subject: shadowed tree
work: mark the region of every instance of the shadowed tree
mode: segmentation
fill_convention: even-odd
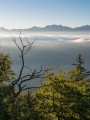
[[[10,59],[10,56],[8,54],[0,53],[0,120],[7,120],[9,116],[8,113],[7,108],[8,104],[7,106],[5,103],[9,98],[11,95],[11,85],[7,83],[11,83],[10,82],[14,77],[14,73],[11,68],[12,63]]]
[[[81,54],[79,54],[76,60],[76,63],[73,63],[74,67],[75,66],[76,71],[78,71],[77,78],[77,80],[81,80],[85,79],[90,76],[90,71],[87,70],[84,66],[85,61],[84,60]]]

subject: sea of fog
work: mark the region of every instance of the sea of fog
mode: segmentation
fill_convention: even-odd
[[[72,64],[75,63],[75,60],[78,55],[78,54],[82,54],[83,58],[85,58],[85,65],[90,71],[90,34],[87,32],[34,32],[35,33],[31,32],[27,33],[22,33],[21,36],[23,40],[23,42],[26,42],[25,37],[30,41],[30,42],[35,41],[33,45],[33,47],[30,52],[30,53],[25,56],[25,62],[26,66],[27,66],[34,70],[35,69],[40,69],[41,65],[44,68],[48,68],[52,67],[59,66],[64,70],[70,69],[73,67]],[[13,62],[13,66],[12,67],[18,76],[19,69],[20,71],[21,61],[19,57],[19,51],[15,44],[14,43],[11,36],[15,37],[19,45],[20,45],[19,36],[19,32],[17,33],[0,33],[0,52],[2,52],[9,53]],[[36,82],[35,83],[36,85]]]

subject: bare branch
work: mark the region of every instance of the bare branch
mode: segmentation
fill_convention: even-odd
[[[20,39],[20,44],[17,42],[16,37],[11,36],[13,41],[19,50],[20,54],[19,52],[19,55],[21,59],[21,66],[18,77],[16,78],[18,79],[13,80],[12,84],[11,82],[12,86],[13,96],[15,99],[22,91],[31,89],[35,88],[39,88],[37,87],[28,87],[26,84],[26,82],[30,81],[34,79],[43,78],[45,78],[45,76],[44,76],[46,72],[50,71],[52,68],[50,69],[43,69],[41,65],[40,71],[39,69],[37,72],[36,68],[34,71],[30,68],[25,65],[25,55],[29,53],[31,51],[33,44],[34,43],[36,39],[32,42],[30,43],[26,37],[25,36],[26,43],[23,42],[24,37],[23,39],[21,36],[21,32],[20,30],[19,41]],[[26,68],[29,70],[30,74],[23,75],[23,72],[25,69]],[[18,88],[15,92],[15,87],[17,85]]]

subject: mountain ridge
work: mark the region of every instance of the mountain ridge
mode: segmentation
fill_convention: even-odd
[[[90,31],[90,25],[84,25],[80,27],[76,27],[74,28],[66,26],[53,24],[54,25],[48,25],[44,27],[40,27],[34,26],[30,28],[24,29],[10,29],[10,30],[3,27],[0,27],[0,32],[10,32],[8,31],[14,32],[19,31],[19,30],[27,32],[27,31],[30,32],[28,31],[35,32],[33,31],[37,32],[36,31],[38,32],[51,31],[51,32],[56,31]]]

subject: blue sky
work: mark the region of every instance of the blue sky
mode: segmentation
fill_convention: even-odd
[[[87,24],[90,25],[90,0],[0,0],[0,27],[4,27],[9,29],[16,28],[28,28],[33,26],[37,26],[42,27],[47,25],[56,24],[60,24],[66,26],[75,27],[85,25]]]

